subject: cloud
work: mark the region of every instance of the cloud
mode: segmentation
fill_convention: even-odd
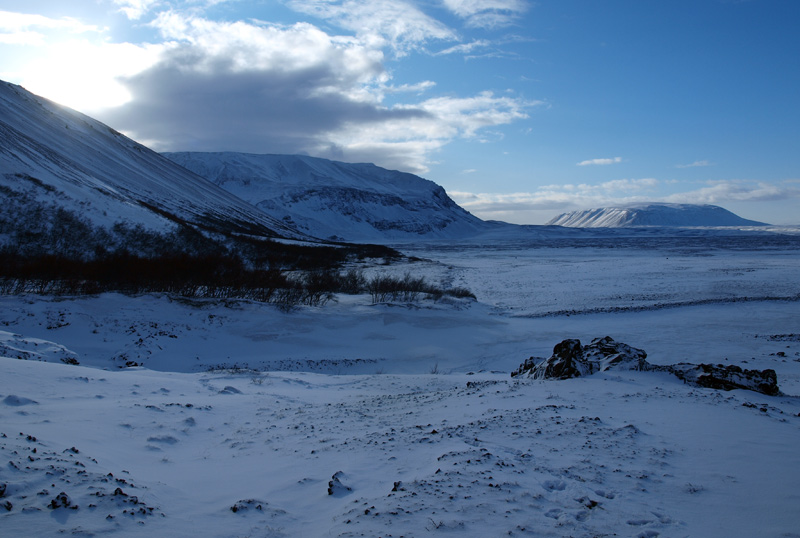
[[[117,106],[130,100],[130,93],[117,81],[117,77],[134,74],[155,62],[161,47],[157,45],[139,45],[111,42],[108,38],[109,29],[85,23],[73,18],[52,18],[44,16],[0,11],[0,45],[10,47],[0,52],[3,78],[19,83],[29,90],[71,107],[86,111],[96,111],[104,107]]]
[[[333,146],[326,152],[324,146],[317,147],[313,154],[349,160],[371,160],[383,166],[420,173],[426,172],[430,163],[430,156],[445,145],[458,138],[477,138],[479,130],[505,124],[528,117],[526,110],[539,104],[512,97],[498,97],[490,92],[484,92],[475,96],[462,98],[450,97],[432,98],[413,105],[398,105],[386,110],[386,116],[375,122],[350,122],[343,128],[327,134],[326,138]],[[330,153],[333,148],[340,154]]]
[[[469,43],[463,43],[456,45],[435,53],[435,55],[465,54],[471,53],[477,49],[483,49],[492,46],[492,42],[485,40],[476,40]]]
[[[4,44],[27,45],[46,45],[48,35],[43,32],[65,31],[70,34],[99,33],[103,31],[101,27],[85,24],[73,18],[68,17],[58,18],[52,18],[36,14],[27,14],[0,10],[0,43]]]
[[[482,28],[496,28],[508,26],[516,22],[520,15],[528,9],[528,3],[523,0],[443,0],[445,7],[461,18],[465,19],[467,26]]]
[[[452,198],[466,209],[484,218],[499,219],[501,214],[519,213],[542,210],[565,210],[636,202],[654,199],[654,191],[662,183],[655,178],[644,178],[640,179],[625,179],[608,181],[596,185],[584,184],[545,185],[532,192],[500,193],[472,193],[459,191],[447,192]]]
[[[114,4],[120,6],[119,11],[125,14],[130,20],[137,20],[150,11],[151,8],[159,3],[159,0],[113,0]]]
[[[793,181],[786,181],[778,183],[771,183],[756,181],[733,180],[708,181],[708,186],[691,191],[673,194],[665,197],[663,201],[678,203],[713,204],[723,204],[727,202],[758,201],[782,201],[795,198],[800,199],[800,187],[794,185]]]
[[[355,32],[361,41],[372,47],[381,48],[389,46],[400,56],[421,48],[427,42],[436,40],[453,41],[458,39],[457,33],[446,25],[421,11],[414,3],[402,0],[288,0],[287,5],[296,11],[315,16],[333,23],[342,28]]]
[[[602,165],[607,165],[614,164],[622,162],[622,157],[615,157],[613,158],[601,158],[586,160],[577,163],[577,166]]]
[[[724,205],[747,203],[770,202],[800,200],[800,181],[788,180],[773,184],[759,181],[729,180],[708,182],[704,187],[671,194],[661,191],[662,186],[674,187],[675,183],[650,178],[608,181],[597,185],[579,184],[547,185],[530,192],[504,193],[477,193],[458,191],[448,191],[449,195],[460,205],[477,216],[484,219],[521,223],[545,222],[560,213],[576,210],[624,205],[633,203],[654,202]]]
[[[106,112],[100,118],[158,150],[239,151],[262,153],[303,153],[347,161],[370,161],[388,167],[420,173],[427,171],[433,153],[456,138],[475,138],[484,128],[499,126],[527,117],[527,110],[538,103],[506,95],[497,96],[487,91],[471,97],[436,97],[418,102],[384,106],[383,99],[388,93],[421,92],[434,86],[431,82],[391,87],[382,52],[351,36],[330,36],[308,22],[288,26],[251,22],[218,22],[171,12],[160,15],[152,24],[167,39],[157,63],[142,72],[122,79],[133,99],[124,107]]]
[[[702,167],[710,166],[713,164],[706,160],[699,160],[689,164],[682,164],[676,165],[676,168],[680,168],[683,169],[683,168]]]

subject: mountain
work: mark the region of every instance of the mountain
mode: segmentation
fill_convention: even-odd
[[[311,239],[284,223],[271,217],[219,187],[90,117],[30,93],[19,86],[0,81],[0,201],[4,206],[5,222],[15,218],[7,208],[30,207],[33,200],[40,207],[59,208],[99,226],[110,227],[121,222],[161,231],[175,228],[175,223],[187,223],[204,230],[212,232],[298,239]]]
[[[458,206],[438,184],[408,173],[388,170],[371,164],[352,164],[298,155],[260,155],[228,152],[216,153],[180,152],[163,155],[252,204],[265,213],[305,233],[322,238],[353,241],[373,241],[446,238],[452,239],[470,236],[487,228],[487,224]]]
[[[600,208],[564,213],[550,220],[547,225],[588,228],[653,226],[662,227],[716,227],[739,226],[763,226],[767,224],[742,218],[723,208],[711,205],[650,203],[647,204]]]

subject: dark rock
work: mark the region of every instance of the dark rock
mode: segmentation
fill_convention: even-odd
[[[776,373],[773,369],[759,370],[753,370],[743,369],[735,365],[720,365],[679,363],[671,366],[655,367],[660,370],[667,371],[675,375],[680,379],[686,382],[697,386],[722,390],[746,389],[772,396],[780,394]]]
[[[344,485],[341,481],[341,479],[345,474],[341,471],[337,471],[332,477],[328,484],[328,495],[341,496],[345,495],[351,492],[352,488]]]
[[[591,344],[584,346],[576,339],[565,340],[555,346],[552,357],[545,359],[530,357],[518,369],[511,373],[512,377],[524,376],[536,379],[565,379],[589,375],[608,370],[658,371],[671,373],[686,383],[701,387],[723,390],[744,389],[770,395],[780,394],[775,371],[770,369],[764,370],[747,370],[735,365],[721,365],[681,363],[667,366],[654,365],[646,361],[646,352],[623,343],[614,341],[611,337],[594,339]]]
[[[590,345],[582,346],[580,340],[574,339],[564,340],[555,346],[551,357],[547,359],[539,359],[531,357],[522,364],[519,369],[511,373],[512,377],[525,375],[538,379],[566,379],[588,375],[609,369],[634,370],[648,370],[650,366],[645,359],[647,355],[643,350],[632,347],[626,344],[614,341],[611,337],[594,339]]]
[[[238,500],[230,509],[234,513],[243,512],[248,510],[252,508],[259,511],[263,511],[263,505],[268,504],[254,499]]]
[[[10,406],[21,406],[35,404],[39,403],[34,400],[27,398],[18,396],[13,394],[7,396],[3,401],[4,404]]]
[[[65,492],[60,492],[56,497],[52,499],[49,505],[50,509],[56,509],[61,507],[77,509],[77,505],[72,505],[71,501],[68,496]]]

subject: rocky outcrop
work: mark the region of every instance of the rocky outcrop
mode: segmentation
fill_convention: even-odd
[[[580,340],[574,339],[565,340],[556,345],[551,356],[547,359],[532,357],[525,361],[518,369],[511,373],[511,377],[527,377],[537,379],[565,379],[584,376],[608,370],[658,371],[671,373],[685,382],[696,386],[723,390],[746,389],[769,395],[776,395],[780,394],[775,371],[770,369],[762,370],[746,370],[734,365],[726,366],[722,365],[681,363],[672,365],[653,365],[646,360],[647,355],[645,351],[614,340],[610,337],[594,339],[590,345],[582,346]]]
[[[780,395],[776,373],[773,369],[757,370],[747,370],[735,365],[721,365],[680,363],[673,365],[653,368],[670,372],[687,383],[698,386],[723,390],[744,389],[771,395]]]
[[[565,379],[584,376],[614,368],[620,370],[648,370],[653,367],[645,360],[647,356],[646,352],[623,343],[614,341],[611,337],[594,339],[590,345],[582,346],[580,340],[574,339],[564,340],[555,346],[551,357],[546,359],[533,357],[527,360],[515,371],[511,373],[512,377],[525,376],[537,379]]]

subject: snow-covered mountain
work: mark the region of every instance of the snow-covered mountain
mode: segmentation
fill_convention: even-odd
[[[23,197],[63,208],[97,225],[109,227],[116,223],[141,224],[151,230],[169,230],[175,223],[190,223],[202,229],[220,232],[303,239],[307,237],[215,185],[101,123],[75,111],[34,95],[19,86],[0,81],[0,201],[6,208]]]
[[[721,207],[709,205],[650,203],[646,204],[591,209],[561,214],[549,221],[548,225],[589,228],[654,226],[665,227],[710,227],[733,226],[764,226],[765,223],[744,219]]]
[[[487,228],[487,224],[463,209],[447,196],[443,188],[433,182],[408,173],[384,169],[372,164],[351,164],[298,155],[259,155],[228,152],[216,153],[181,152],[164,154],[170,159],[256,206],[270,216],[311,235],[324,238],[369,241],[446,238],[451,239],[470,236]]]

